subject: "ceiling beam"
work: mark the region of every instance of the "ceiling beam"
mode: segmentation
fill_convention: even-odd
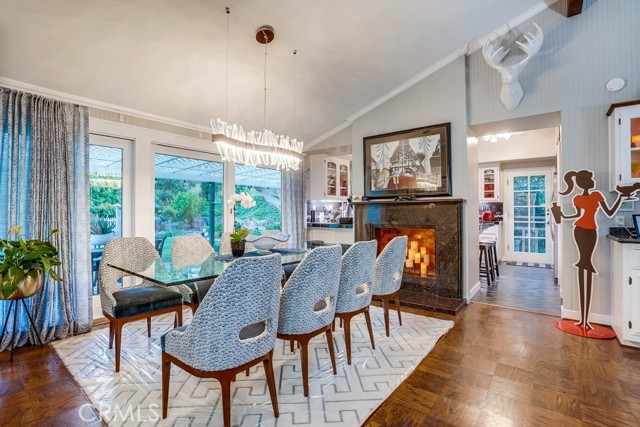
[[[578,15],[582,13],[584,0],[567,0],[567,7],[566,14],[567,18],[570,18],[574,16]]]

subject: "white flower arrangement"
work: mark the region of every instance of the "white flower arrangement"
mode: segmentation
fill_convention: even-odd
[[[256,203],[252,196],[245,192],[238,193],[234,194],[231,198],[226,201],[228,205],[235,208],[235,206],[239,203],[243,208],[247,209],[255,206]]]

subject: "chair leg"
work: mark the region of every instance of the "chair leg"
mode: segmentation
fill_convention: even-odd
[[[294,345],[294,340],[292,339],[291,338],[289,342],[290,344],[290,349],[291,353],[294,353],[295,352]]]
[[[400,307],[400,303],[399,294],[396,294],[395,299],[395,300],[397,311],[399,321],[399,325],[402,326],[401,312]]]
[[[223,413],[224,427],[231,427],[231,383],[232,377],[225,377],[219,378],[221,386],[221,393],[223,405]]]
[[[388,337],[390,336],[389,327],[389,300],[383,298],[382,302],[383,304],[385,327],[386,336]]]
[[[171,362],[167,358],[165,353],[163,351],[162,356],[162,409],[163,419],[167,417],[168,402],[168,398],[170,379]]]
[[[151,336],[151,317],[148,317],[147,320],[147,332],[149,339]]]
[[[497,241],[496,244],[493,248],[492,247],[493,251],[494,261],[496,273],[496,276],[499,277],[499,261],[497,255],[497,250],[496,246],[497,246]]]
[[[326,332],[326,336],[332,365],[333,373],[335,376],[337,373],[336,362],[335,358],[335,354],[333,342],[332,332],[330,328],[328,328]]]
[[[120,367],[121,345],[121,337],[122,329],[123,325],[116,319],[115,330],[115,371],[119,373]]]
[[[250,374],[250,368],[247,368],[245,372],[246,376],[249,376]]]
[[[30,324],[33,329],[34,334],[36,337],[37,341],[42,348],[43,344],[40,337],[40,336],[32,317],[24,300],[25,299],[22,299],[22,303],[29,320]]]
[[[109,349],[113,349],[114,331],[114,322],[110,320],[109,323]]]
[[[332,322],[332,326],[331,328],[334,333],[335,331],[335,317],[334,320]]]
[[[307,398],[309,394],[308,373],[308,340],[306,340],[301,342],[301,362],[302,368],[303,390],[303,395]]]
[[[279,410],[277,396],[273,366],[272,360],[273,350],[268,355],[263,361],[264,368],[270,395],[271,399],[272,406],[274,413],[274,415],[277,419],[279,416]]]
[[[183,322],[183,317],[182,306],[180,306],[176,313],[177,315],[177,323],[176,327],[178,327],[182,326]]]
[[[365,317],[372,347],[373,350],[375,350],[374,335],[373,336],[372,324],[369,311],[369,310],[368,306],[364,313]]]
[[[339,325],[342,329],[343,325],[343,320],[344,319],[340,318],[340,323]]]
[[[344,331],[347,359],[348,365],[351,365],[351,346],[350,325],[350,320],[352,320],[348,317],[344,319]]]

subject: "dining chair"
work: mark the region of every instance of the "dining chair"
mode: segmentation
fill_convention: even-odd
[[[305,256],[286,283],[282,291],[280,302],[280,313],[278,327],[278,338],[292,342],[297,341],[301,348],[301,359],[304,397],[309,395],[308,373],[308,343],[314,337],[325,332],[334,376],[337,372],[331,327],[334,318],[340,277],[340,269],[341,249],[339,245],[315,248]],[[294,351],[292,343],[290,350]]]
[[[400,325],[402,325],[399,296],[400,288],[402,281],[406,248],[407,248],[408,236],[399,236],[392,239],[380,253],[375,262],[373,282],[373,299],[382,301],[384,312],[384,316],[386,336],[389,337],[389,307],[392,300],[395,300]]]
[[[341,319],[344,329],[347,358],[347,363],[351,365],[351,345],[350,322],[353,317],[359,314],[364,313],[372,348],[375,350],[375,346],[371,321],[369,311],[372,295],[373,270],[371,266],[375,264],[376,258],[377,242],[374,240],[355,242],[345,253],[342,257],[339,287],[336,304],[336,313],[335,317]]]
[[[120,270],[110,267],[109,264],[121,266],[132,272],[142,272],[149,268],[159,257],[154,245],[145,238],[139,237],[132,238],[116,238],[109,241],[105,247],[99,269],[100,293],[101,306],[103,314],[109,321],[109,349],[113,349],[113,342],[115,336],[115,371],[119,373],[120,367],[121,341],[122,329],[124,324],[146,318],[147,322],[147,335],[151,337],[151,317],[172,312],[176,315],[175,325],[179,327],[182,323],[182,297],[179,293],[169,290],[165,287],[144,281],[140,284],[124,288],[119,287],[118,281],[129,274]]]
[[[167,416],[171,364],[174,364],[190,374],[202,378],[215,378],[220,382],[223,406],[224,427],[231,426],[231,384],[236,374],[262,362],[263,364],[275,417],[279,416],[276,388],[272,360],[278,326],[280,298],[281,257],[278,253],[266,256],[239,258],[230,263],[220,275],[204,298],[189,325],[168,332],[161,338],[162,356],[162,403],[163,419]]]
[[[231,245],[230,234],[232,233],[227,232],[223,232],[221,236],[220,247],[220,255],[229,255],[232,253],[231,249]],[[245,252],[255,251],[255,247],[249,242],[245,242]]]
[[[191,266],[203,263],[216,252],[207,240],[202,235],[196,234],[191,235],[174,237],[172,244],[170,257],[172,263],[175,268],[180,268],[183,266]],[[187,305],[193,313],[195,313],[201,301],[214,282],[214,279],[191,282],[187,284],[167,287],[170,289],[180,293],[183,297],[183,304]]]

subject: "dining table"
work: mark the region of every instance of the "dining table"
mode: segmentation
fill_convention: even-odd
[[[150,261],[145,265],[140,265],[140,260],[132,259],[122,259],[106,264],[110,267],[152,283],[164,286],[174,286],[189,283],[194,283],[199,302],[205,296],[200,294],[198,283],[206,283],[218,277],[230,263],[239,258],[245,258],[268,255],[278,252],[281,256],[281,262],[283,266],[294,265],[302,261],[307,253],[308,249],[297,249],[284,248],[280,249],[272,249],[268,251],[254,251],[246,252],[240,257],[235,257],[231,255],[219,255],[213,254],[206,256],[193,256],[162,258],[160,257]]]

